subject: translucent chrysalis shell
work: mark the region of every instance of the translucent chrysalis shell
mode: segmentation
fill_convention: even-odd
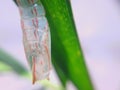
[[[41,3],[36,1],[39,1],[37,0],[16,0],[19,7],[19,9],[21,17],[21,25],[23,33],[23,41],[26,57],[29,64],[31,68],[33,75],[33,83],[35,83],[35,81],[44,79],[49,77],[49,73],[51,68],[51,48],[50,33],[49,26],[47,20],[45,16],[45,11]]]

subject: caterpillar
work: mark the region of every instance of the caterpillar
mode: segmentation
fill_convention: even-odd
[[[51,69],[51,47],[50,30],[47,19],[45,15],[45,10],[41,2],[38,2],[38,0],[16,0],[17,4],[18,5],[21,18],[21,24],[23,36],[23,42],[25,54],[28,62],[31,68],[32,72],[33,80],[33,84],[38,80],[43,80],[41,79],[49,78],[49,74]]]

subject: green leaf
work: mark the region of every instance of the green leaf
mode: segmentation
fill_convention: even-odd
[[[54,66],[59,68],[58,70],[56,67],[56,71],[59,72],[59,71],[64,72],[60,74],[62,74],[69,79],[76,85],[78,89],[83,90],[93,90],[93,87],[86,67],[85,62],[82,51],[77,34],[73,18],[70,2],[69,0],[41,0],[42,3],[46,11],[46,16],[47,16],[50,27],[51,32],[52,54],[53,61]]]
[[[4,68],[6,64],[8,66],[6,68],[10,67],[11,69],[20,75],[27,74],[28,72],[28,70],[19,62],[18,61],[18,60],[14,58],[7,53],[1,49],[0,50],[0,62],[4,63],[4,65],[5,63]]]

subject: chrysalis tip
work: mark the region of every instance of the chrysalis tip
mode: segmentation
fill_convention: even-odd
[[[36,68],[35,64],[35,60],[33,58],[33,84],[34,84],[36,80],[35,69]]]

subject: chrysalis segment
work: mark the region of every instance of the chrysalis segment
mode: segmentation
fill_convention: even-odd
[[[26,7],[31,6],[37,2],[39,0],[16,0],[18,5],[22,7]]]
[[[41,3],[37,4],[36,1],[38,0],[17,0],[18,6],[19,4],[19,9],[21,17],[21,25],[23,33],[23,42],[26,55],[26,57],[30,66],[32,70],[33,76],[33,83],[35,83],[35,81],[47,78],[49,77],[49,73],[51,68],[51,51],[50,44],[51,46],[50,37],[50,32],[47,20],[45,16],[45,11]]]

